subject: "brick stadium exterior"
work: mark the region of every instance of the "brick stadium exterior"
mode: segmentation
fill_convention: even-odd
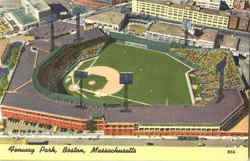
[[[224,92],[225,96],[224,102],[216,104],[212,102],[207,107],[170,107],[172,106],[164,107],[159,106],[153,107],[136,107],[138,106],[130,107],[133,111],[130,113],[121,113],[119,108],[98,107],[99,108],[103,108],[105,120],[101,119],[95,120],[97,131],[104,131],[104,135],[184,135],[207,136],[248,136],[248,132],[228,132],[223,130],[228,123],[230,124],[233,119],[230,118],[236,118],[248,109],[244,105],[239,91],[233,90],[229,90]],[[88,115],[83,118],[72,117],[74,113],[67,113],[59,115],[51,113],[32,110],[28,110],[22,107],[14,107],[2,105],[1,106],[3,118],[7,119],[10,118],[14,118],[22,120],[31,121],[54,126],[78,130],[86,130],[86,122],[92,115]],[[199,127],[208,126],[219,126],[221,130],[215,131],[150,131],[142,131],[135,128],[139,125],[157,125],[166,126],[170,124],[179,127],[187,126],[195,126]],[[96,107],[88,107],[95,110]],[[175,117],[170,117],[175,113]]]

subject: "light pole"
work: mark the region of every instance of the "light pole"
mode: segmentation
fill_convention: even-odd
[[[76,37],[76,41],[79,41],[80,39],[80,15],[83,11],[84,13],[85,8],[84,8],[80,6],[81,7],[77,7],[73,8],[72,13],[74,15],[76,15],[76,28],[77,32]]]
[[[82,108],[83,107],[82,104],[82,97],[83,83],[83,79],[89,78],[88,77],[88,72],[80,71],[75,71],[74,73],[74,77],[77,78],[77,77],[80,78],[80,105],[75,106],[78,107]],[[86,107],[84,104],[84,109]]]
[[[218,96],[216,101],[217,103],[220,102],[224,95],[223,94],[224,78],[224,70],[227,63],[226,61],[227,59],[226,55],[223,60],[219,62],[216,66],[216,73],[220,72],[218,73],[220,73],[219,86],[218,92]]]
[[[54,23],[56,20],[56,16],[54,15],[52,15],[48,17],[47,22],[49,25],[50,23],[50,38],[51,46],[50,50],[51,52],[55,49],[54,34]]]
[[[184,30],[184,45],[187,46],[188,44],[188,31],[191,27],[191,23],[190,20],[186,19],[183,20]]]
[[[130,112],[132,111],[128,109],[128,86],[129,84],[133,84],[133,73],[129,72],[122,72],[124,73],[120,73],[120,84],[124,84],[125,85],[124,92],[124,105],[123,103],[124,109],[121,110],[121,112]]]

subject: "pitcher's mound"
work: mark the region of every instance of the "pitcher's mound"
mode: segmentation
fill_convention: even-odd
[[[72,83],[69,87],[69,90],[72,91],[77,91],[81,88],[77,85],[73,85]]]

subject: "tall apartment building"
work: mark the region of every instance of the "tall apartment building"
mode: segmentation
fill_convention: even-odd
[[[193,0],[195,1],[195,5],[199,6],[203,8],[206,8],[218,10],[220,9],[221,1],[222,0]]]
[[[164,0],[132,0],[132,11],[133,13],[150,15],[151,16],[155,16],[160,18],[165,19],[181,22],[185,19],[189,19],[191,22],[193,24],[224,29],[227,29],[229,21],[229,13],[222,11],[216,10],[206,9],[192,5],[181,4],[175,4],[171,2]]]

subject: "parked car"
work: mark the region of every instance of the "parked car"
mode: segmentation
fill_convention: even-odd
[[[150,146],[153,146],[155,144],[151,142],[147,142],[146,144]]]

